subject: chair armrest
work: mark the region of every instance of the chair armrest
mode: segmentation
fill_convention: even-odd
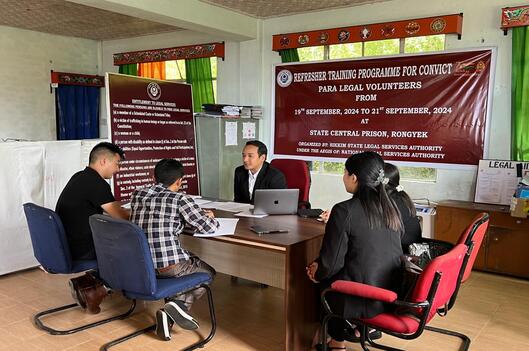
[[[361,283],[349,281],[342,280],[338,280],[333,282],[331,286],[332,291],[334,291],[346,294],[360,297],[367,298],[384,302],[391,303],[397,300],[397,293],[390,290],[385,289],[376,287]]]
[[[426,238],[422,237],[420,242],[434,243],[447,244],[454,246],[456,245],[456,244],[443,240],[436,239],[430,238]]]

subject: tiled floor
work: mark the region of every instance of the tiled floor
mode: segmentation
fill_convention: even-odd
[[[150,324],[154,322],[154,312],[162,303],[141,303],[133,316],[125,320],[117,321],[68,336],[51,336],[35,328],[30,319],[37,311],[72,302],[67,285],[68,276],[52,275],[34,269],[0,277],[0,350],[88,350],[98,350],[100,346],[108,341]],[[466,333],[472,340],[471,350],[488,351],[505,350],[522,351],[529,350],[529,282],[500,276],[474,272],[472,278],[461,289],[456,305],[446,318],[436,317],[432,324]],[[240,280],[234,284],[226,275],[219,275],[213,285],[213,292],[218,324],[217,334],[205,349],[216,351],[268,350],[282,350],[283,335],[281,329],[283,295],[281,290],[273,288],[261,288],[256,284]],[[158,340],[153,333],[143,335],[116,347],[111,350],[145,350],[149,351],[178,350],[198,339],[200,334],[180,330],[174,327],[171,341],[165,342]],[[127,309],[127,300],[116,294],[105,300],[102,313],[98,315],[89,315],[78,309],[47,318],[46,322],[54,327],[67,328],[82,322],[90,321]],[[426,332],[418,339],[413,341],[405,341],[386,336],[381,340],[385,343],[411,351],[458,350],[459,340],[448,336]],[[193,312],[202,323],[198,332],[206,334],[209,330],[206,299],[196,302]],[[360,350],[359,345],[349,344],[348,350]]]

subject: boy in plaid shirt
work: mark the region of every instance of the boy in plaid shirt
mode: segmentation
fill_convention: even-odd
[[[156,165],[154,171],[156,185],[135,190],[131,200],[131,220],[143,229],[146,235],[157,276],[162,277],[176,277],[197,272],[205,272],[214,277],[215,271],[212,267],[182,247],[178,238],[186,225],[201,233],[213,233],[219,225],[212,212],[201,209],[191,197],[179,191],[182,185],[184,173],[183,164],[173,159],[162,159]],[[174,297],[172,301],[165,304],[163,309],[157,311],[157,334],[168,341],[171,337],[169,332],[171,319],[185,329],[198,329],[198,323],[188,312],[193,302],[205,292],[204,288]]]

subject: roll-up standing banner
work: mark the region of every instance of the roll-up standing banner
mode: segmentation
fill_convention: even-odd
[[[198,174],[195,139],[194,122],[192,111],[192,99],[191,86],[187,84],[156,80],[118,74],[107,73],[107,108],[109,115],[109,133],[112,142],[122,147],[125,152],[126,160],[122,161],[119,172],[113,178],[114,193],[117,200],[128,201],[133,191],[137,188],[149,185],[154,183],[153,170],[156,163],[162,158],[175,158],[183,163],[185,173],[182,190],[188,193],[197,195],[199,191],[198,182]]]
[[[491,96],[493,80],[494,50],[489,48],[478,50],[376,58],[275,65],[273,156],[297,158],[308,160],[341,160],[352,154],[368,150],[378,152],[385,159],[418,166],[460,168],[475,167],[486,155],[488,117],[491,109]]]

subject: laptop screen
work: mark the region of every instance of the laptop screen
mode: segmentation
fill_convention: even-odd
[[[252,213],[257,214],[296,214],[298,206],[299,189],[255,189],[254,209]]]

